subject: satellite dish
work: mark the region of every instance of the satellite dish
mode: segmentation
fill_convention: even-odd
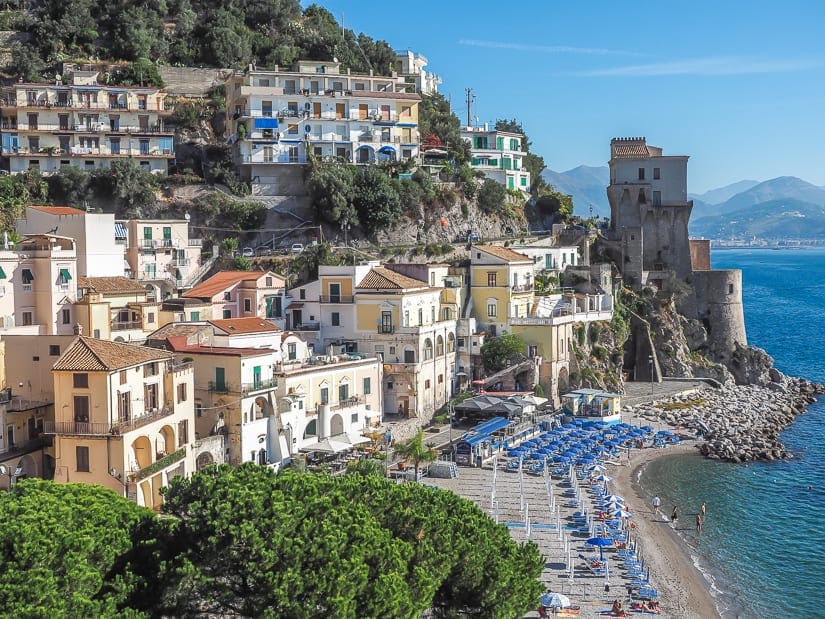
[[[186,221],[190,221],[191,217],[189,213],[186,213],[184,216],[184,217]]]

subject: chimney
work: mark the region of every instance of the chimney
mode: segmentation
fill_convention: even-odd
[[[79,336],[83,335],[82,334],[83,329],[81,324],[77,322],[74,326],[73,331],[74,335]]]

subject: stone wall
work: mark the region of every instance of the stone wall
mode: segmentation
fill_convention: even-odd
[[[692,271],[707,271],[711,269],[710,248],[710,240],[706,239],[690,239],[690,252]]]
[[[162,65],[157,68],[166,85],[164,90],[173,95],[191,97],[205,97],[210,90],[217,85],[222,84],[232,71],[231,69],[200,68],[188,67],[177,67]]]

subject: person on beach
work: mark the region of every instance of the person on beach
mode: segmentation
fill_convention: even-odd
[[[622,605],[621,601],[619,599],[615,599],[612,605],[610,613],[612,616],[616,616],[620,617],[625,615]]]
[[[671,522],[676,523],[678,519],[678,510],[677,506],[674,506],[671,515]]]
[[[659,513],[660,509],[661,502],[659,497],[658,496],[654,496],[652,503],[655,515]]]
[[[697,534],[701,534],[702,527],[703,521],[701,514],[697,514],[696,517],[696,528]]]

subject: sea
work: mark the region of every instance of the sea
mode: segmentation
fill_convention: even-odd
[[[666,514],[676,505],[680,508],[678,530],[697,567],[706,576],[722,618],[825,617],[825,398],[821,398],[782,433],[781,440],[795,457],[789,461],[742,464],[721,463],[689,455],[653,460],[640,474],[641,486],[650,496],[659,495]],[[792,250],[744,249],[713,251],[712,264],[715,269],[741,268],[743,275],[743,298],[749,344],[765,349],[775,360],[775,366],[785,374],[825,383],[825,248]],[[706,520],[700,536],[695,532],[695,517],[703,501],[706,505]]]

